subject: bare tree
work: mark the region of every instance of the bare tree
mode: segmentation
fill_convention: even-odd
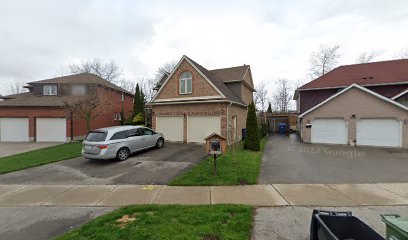
[[[140,87],[144,94],[146,102],[150,102],[153,98],[155,93],[154,87],[155,89],[156,84],[154,79],[150,78],[140,78],[138,81]]]
[[[284,78],[281,78],[277,80],[276,85],[275,92],[272,96],[272,105],[275,111],[282,112],[288,112],[289,107],[292,99],[292,89],[288,80]]]
[[[96,86],[90,86],[88,90],[89,90],[88,95],[76,97],[69,100],[64,101],[64,106],[62,107],[67,113],[72,115],[74,118],[83,119],[85,120],[87,129],[89,132],[91,129],[91,121],[106,113],[110,111],[113,106],[107,91],[105,90],[98,90]]]
[[[258,110],[262,112],[262,113],[266,111],[266,109],[268,106],[268,91],[266,86],[264,82],[261,82],[255,87],[256,91],[254,95],[254,102],[257,107]]]
[[[21,82],[17,81],[14,81],[9,84],[9,90],[10,94],[17,94],[25,92],[25,88],[24,90],[23,85]]]
[[[404,49],[402,49],[395,54],[394,53],[394,58],[397,59],[408,59],[408,47]]]
[[[134,93],[136,84],[134,81],[128,80],[123,78],[119,80],[115,83],[118,85],[122,88],[132,93]]]
[[[371,62],[377,57],[381,55],[381,54],[385,52],[382,50],[373,50],[369,52],[363,52],[357,57],[356,62],[357,63],[367,63]]]
[[[113,60],[109,62],[104,62],[98,58],[94,58],[94,59],[81,62],[82,63],[78,64],[73,63],[69,65],[72,74],[83,73],[93,73],[110,82],[114,82],[119,80],[122,74],[122,72],[120,68]]]
[[[331,46],[325,45],[320,45],[319,49],[316,51],[312,52],[312,54],[310,60],[311,67],[310,68],[310,73],[313,78],[319,77],[330,71],[337,65],[339,60],[341,56],[339,52],[340,46],[338,45]]]
[[[155,78],[154,76],[155,81],[161,80],[159,79],[164,75],[162,74],[168,73],[168,74],[172,72],[177,65],[178,63],[178,61],[172,60],[165,63],[159,67],[158,68],[155,73]]]

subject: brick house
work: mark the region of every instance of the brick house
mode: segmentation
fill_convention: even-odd
[[[345,144],[349,145],[395,147],[408,147],[408,59],[341,66],[314,80],[302,86],[296,90],[294,98],[297,102],[297,108],[299,112],[298,125],[303,142],[314,143]]]
[[[32,82],[25,87],[30,91],[23,93],[1,97],[0,106],[0,141],[24,142],[28,141],[51,142],[64,142],[73,139],[82,139],[87,133],[86,121],[74,115],[71,117],[69,112],[64,108],[64,104],[75,101],[82,97],[85,98],[93,88],[97,96],[106,100],[110,107],[100,106],[107,109],[95,119],[91,120],[91,128],[93,129],[110,126],[120,125],[122,108],[126,118],[132,113],[133,103],[133,94],[93,74],[87,73],[79,74]]]
[[[241,133],[246,124],[247,107],[253,100],[253,96],[254,88],[250,66],[246,65],[235,67],[212,70],[208,70],[186,56],[183,56],[171,74],[159,83],[156,94],[148,106],[152,111],[152,126],[155,130],[164,134],[166,140],[184,142],[194,142],[203,143],[205,137],[214,132],[226,137],[229,143],[241,139]]]

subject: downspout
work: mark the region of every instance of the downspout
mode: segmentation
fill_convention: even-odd
[[[229,108],[232,104],[232,102],[230,102],[229,106],[228,104],[226,108],[227,114],[227,144],[229,147],[230,143],[229,128]]]
[[[73,124],[73,113],[71,110],[70,115],[70,126],[71,124],[70,128],[71,142],[75,141],[74,140],[73,133],[74,133]]]

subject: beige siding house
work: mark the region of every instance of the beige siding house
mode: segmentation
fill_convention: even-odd
[[[301,135],[304,142],[313,143],[325,143],[374,146],[399,147],[408,147],[408,107],[372,91],[357,84],[353,84],[300,115],[301,121]]]
[[[173,71],[166,78],[162,80],[155,96],[148,106],[152,111],[152,126],[155,130],[164,134],[166,140],[184,142],[194,142],[203,143],[205,137],[215,132],[227,138],[229,143],[241,139],[241,131],[245,127],[248,104],[253,101],[253,95],[254,89],[251,71],[249,65],[213,70],[209,71],[197,63],[186,56],[183,56]]]

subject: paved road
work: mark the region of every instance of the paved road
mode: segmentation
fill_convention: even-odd
[[[63,143],[58,143],[38,142],[0,142],[0,157],[3,157],[16,154],[34,150],[43,148],[58,145]]]
[[[379,183],[408,182],[408,175],[406,169],[408,169],[408,150],[404,149],[395,149],[341,146],[335,145],[309,144],[300,142],[297,135],[293,134],[288,137],[284,135],[274,135],[270,136],[263,156],[259,181],[262,184],[289,183]]]
[[[127,160],[122,162],[118,162],[114,160],[93,161],[82,158],[78,158],[45,165],[29,169],[11,173],[0,175],[0,184],[87,184],[94,185],[117,184],[165,184],[171,179],[178,175],[183,170],[197,163],[206,156],[203,145],[192,144],[166,143],[165,147],[161,149],[153,149],[138,153]]]
[[[53,207],[30,206],[26,207],[4,207],[0,208],[0,239],[5,240],[23,240],[27,239],[34,240],[38,240],[51,239],[83,224],[101,215],[113,210],[113,208],[103,207]]]

